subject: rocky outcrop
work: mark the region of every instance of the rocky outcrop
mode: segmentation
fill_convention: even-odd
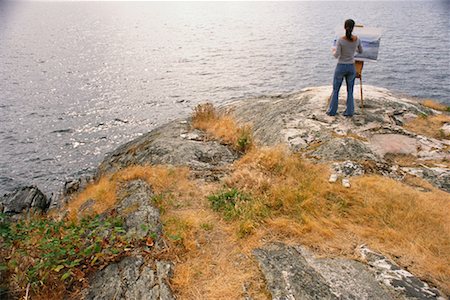
[[[25,186],[17,189],[11,193],[3,195],[0,199],[0,212],[4,213],[8,215],[17,215],[22,213],[26,213],[30,211],[44,212],[49,206],[49,202],[47,198],[37,187],[33,186]]]
[[[195,172],[201,172],[212,173],[224,166],[232,162],[237,158],[237,154],[232,152],[229,148],[216,141],[207,140],[203,133],[196,131],[192,131],[187,121],[183,121],[177,120],[148,133],[128,143],[123,145],[109,154],[100,165],[98,169],[98,176],[132,165],[166,164],[178,166],[188,166]]]
[[[114,263],[109,265],[103,270],[97,273],[91,281],[89,290],[85,298],[87,300],[109,300],[118,299],[134,300],[138,299],[147,300],[170,300],[175,299],[171,291],[168,281],[172,274],[172,266],[171,262],[155,261],[152,266],[139,256],[137,257],[126,257],[118,263]]]
[[[318,87],[305,89],[300,92],[276,97],[263,97],[248,99],[230,103],[225,109],[232,113],[239,122],[253,124],[255,138],[260,145],[286,144],[293,152],[301,152],[307,157],[336,164],[341,164],[346,161],[363,169],[349,176],[359,175],[363,173],[375,173],[399,179],[408,173],[422,177],[441,189],[450,192],[448,185],[450,170],[447,166],[435,166],[440,168],[438,174],[424,166],[416,167],[414,171],[389,164],[385,155],[410,155],[423,163],[450,160],[450,140],[428,137],[409,131],[403,126],[406,122],[422,116],[441,113],[424,107],[414,100],[393,93],[385,89],[371,86],[364,86],[364,109],[357,107],[352,119],[339,115],[332,117],[325,115],[327,100],[331,92],[331,87]],[[342,111],[345,107],[345,93],[341,93],[340,105]],[[360,100],[355,98],[356,105]]]
[[[325,114],[326,102],[331,92],[331,87],[310,88],[293,94],[242,100],[233,102],[219,109],[232,113],[239,123],[252,123],[255,139],[259,145],[268,146],[283,144],[307,158],[329,164],[334,173],[346,177],[357,176],[368,173],[375,173],[401,180],[406,173],[421,177],[443,190],[450,192],[450,171],[447,165],[402,167],[391,164],[387,156],[393,154],[410,155],[423,162],[450,160],[450,141],[445,139],[440,140],[416,134],[405,129],[402,125],[418,116],[436,113],[407,98],[396,95],[384,89],[365,86],[365,104],[364,111],[358,108],[353,119],[342,116],[330,117]],[[280,243],[267,245],[253,252],[264,275],[273,299],[440,299],[439,292],[382,256],[364,247],[359,248],[361,261],[333,258],[317,258],[300,246],[289,246]],[[172,264],[143,254],[161,251],[166,247],[163,239],[159,211],[152,203],[153,193],[151,188],[145,181],[135,180],[124,184],[119,188],[117,204],[113,210],[124,219],[127,236],[147,240],[140,250],[132,253],[96,272],[89,279],[89,286],[82,295],[87,299],[174,299],[169,283],[172,272]],[[132,165],[148,165],[165,164],[190,167],[194,174],[206,180],[215,180],[224,174],[228,166],[239,158],[238,154],[219,142],[208,139],[203,132],[191,128],[189,120],[176,120],[139,137],[108,154],[97,170],[96,178]],[[47,198],[34,187],[27,187],[1,198],[0,212],[15,214],[35,209],[45,210],[49,204]],[[92,178],[86,177],[67,182],[61,197],[66,198],[86,187]],[[95,200],[89,199],[80,209],[79,213],[89,212]],[[341,108],[345,105],[342,97]]]
[[[311,300],[334,299],[355,299],[362,300],[377,299],[381,300],[398,299],[415,299],[419,300],[434,299],[444,300],[437,290],[432,288],[408,272],[400,268],[385,257],[372,251],[364,246],[360,248],[361,257],[369,264],[364,264],[354,260],[335,258],[316,258],[305,249],[299,246],[289,246],[279,243],[267,245],[253,252],[267,281],[267,286],[271,293],[273,299],[300,299]]]
[[[162,231],[162,225],[160,221],[160,214],[158,209],[154,207],[152,202],[153,193],[149,185],[145,182],[141,180],[133,180],[135,181],[128,182],[120,189],[118,197],[119,198],[119,202],[116,207],[117,213],[124,218],[127,232],[129,236],[141,239],[150,235],[159,240],[161,239]]]
[[[384,256],[371,250],[362,244],[358,250],[362,260],[368,264],[375,273],[377,281],[387,286],[398,294],[407,299],[418,299],[422,300],[431,299],[445,299],[437,289],[431,287],[426,283],[422,281],[409,272],[401,268],[395,263]]]
[[[174,299],[169,283],[170,278],[173,272],[171,263],[142,257],[139,251],[124,258],[119,262],[110,264],[104,269],[93,274],[89,281],[89,288],[83,292],[88,300],[130,299],[167,300]],[[141,180],[135,180],[124,184],[119,191],[119,201],[115,211],[124,219],[127,236],[139,239],[151,239],[144,247],[147,252],[156,251],[161,251],[165,246],[162,236],[162,227],[159,210],[152,205],[151,201],[153,194],[149,185]]]
[[[239,123],[250,123],[253,127],[255,139],[259,145],[267,145],[286,144],[292,151],[303,153],[306,157],[333,164],[340,164],[346,161],[362,167],[362,171],[347,176],[355,176],[364,173],[376,173],[398,179],[403,178],[407,173],[422,177],[443,190],[450,191],[448,186],[449,168],[440,166],[444,171],[435,176],[421,166],[413,171],[389,164],[385,155],[397,154],[410,155],[423,162],[450,159],[450,141],[446,139],[441,140],[416,134],[403,128],[403,124],[420,116],[440,113],[422,106],[416,101],[393,93],[385,89],[371,86],[364,86],[365,103],[364,110],[357,107],[355,114],[351,119],[340,115],[331,118],[325,114],[327,100],[331,92],[330,86],[305,89],[293,94],[233,101],[220,109],[232,113]],[[108,155],[98,169],[98,176],[132,165],[159,164],[167,164],[190,167],[195,174],[201,173],[203,177],[208,173],[211,180],[221,176],[221,170],[236,159],[238,155],[220,143],[207,139],[202,132],[192,129],[186,120],[176,120],[144,135],[120,147]],[[345,105],[345,95],[341,95],[341,110]]]

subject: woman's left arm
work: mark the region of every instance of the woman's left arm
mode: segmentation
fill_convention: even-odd
[[[358,53],[362,53],[363,51],[363,50],[360,38],[358,38],[358,42],[357,51]]]

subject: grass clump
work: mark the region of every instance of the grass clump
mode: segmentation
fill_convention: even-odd
[[[38,295],[48,293],[54,295],[58,293],[64,293],[65,289],[73,284],[78,284],[85,280],[86,274],[96,268],[114,260],[119,256],[123,254],[125,250],[133,246],[134,241],[126,236],[122,219],[114,216],[101,217],[97,215],[83,218],[78,222],[63,220],[56,220],[40,217],[33,217],[27,220],[23,220],[13,223],[4,216],[0,216],[0,239],[2,246],[0,250],[1,257],[0,262],[1,268],[9,274],[9,286],[14,295],[23,295],[29,288],[32,294]]]
[[[441,111],[445,111],[449,112],[450,110],[450,106],[440,103],[430,99],[426,99],[420,102],[423,106],[436,110]]]
[[[235,218],[240,215],[241,211],[240,210],[241,204],[250,200],[249,196],[239,191],[235,188],[230,188],[232,189],[227,189],[220,192],[216,194],[209,195],[208,198],[211,204],[212,209],[216,211],[224,213],[225,218],[229,220]]]
[[[247,124],[239,127],[233,117],[228,113],[219,113],[211,103],[199,104],[194,110],[192,118],[192,126],[203,131],[204,131],[212,137],[219,140],[223,143],[230,146],[235,150],[243,153],[248,151],[254,146],[253,132],[251,126]]]
[[[438,115],[424,115],[417,118],[405,124],[405,128],[406,128],[418,134],[433,137],[439,139],[449,139],[450,136],[445,134],[441,128],[445,123],[450,123],[450,116],[445,114],[440,114]]]

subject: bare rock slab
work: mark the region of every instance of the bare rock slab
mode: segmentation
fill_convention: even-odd
[[[303,299],[307,300],[332,299],[393,299],[380,285],[373,277],[371,273],[359,262],[341,259],[328,259],[316,260],[304,250],[299,247],[289,246],[277,243],[268,245],[263,248],[254,250],[254,254],[266,279],[269,291],[271,292],[273,299]]]
[[[170,300],[175,299],[168,283],[169,278],[172,273],[172,267],[171,263],[159,261],[153,266],[147,265],[142,257],[127,257],[117,263],[110,264],[103,270],[96,273],[90,282],[90,287],[85,298],[87,300],[112,300],[117,299],[134,300],[138,299],[143,300]]]
[[[404,135],[398,134],[374,134],[370,140],[372,149],[379,155],[382,157],[386,154],[406,154],[417,155],[417,149],[419,144],[416,139]]]
[[[377,280],[390,287],[406,299],[428,300],[429,299],[445,300],[444,296],[436,289],[431,287],[426,283],[422,281],[409,272],[401,268],[393,262],[384,256],[371,250],[365,246],[360,246],[359,251],[362,257],[375,271]]]
[[[386,300],[393,299],[407,299],[424,300],[429,299],[444,300],[439,291],[431,287],[408,272],[402,269],[382,255],[376,253],[365,247],[360,248],[360,252],[367,264],[354,260],[339,258],[317,258],[304,248],[299,246],[290,246],[280,243],[267,244],[262,248],[254,250],[254,254],[266,279],[267,286],[274,299],[303,299],[307,300],[330,299]]]
[[[151,165],[166,164],[176,166],[187,166],[196,171],[210,171],[224,166],[234,161],[239,156],[234,153],[226,146],[214,141],[203,140],[198,131],[190,132],[193,129],[187,124],[178,120],[167,124],[135,139],[121,146],[108,154],[98,168],[97,176],[101,176],[105,174],[114,172],[131,165]]]
[[[252,252],[255,256],[266,279],[268,288],[272,295],[273,299],[281,300],[300,299],[310,300],[315,299],[339,299],[331,291],[324,278],[309,265],[299,252],[295,248],[286,246],[281,244],[271,244],[262,249],[257,249]]]

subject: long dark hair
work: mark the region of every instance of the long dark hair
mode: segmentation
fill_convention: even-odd
[[[346,36],[349,41],[353,41],[352,36],[352,32],[354,28],[355,24],[355,21],[351,19],[349,19],[345,21],[344,27],[346,32]]]

